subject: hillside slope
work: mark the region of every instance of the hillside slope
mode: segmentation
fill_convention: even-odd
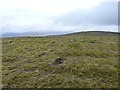
[[[2,62],[3,68],[2,66],[3,78],[3,87],[6,88],[60,88],[118,88],[118,57],[117,59],[118,53],[118,38],[117,34],[113,35],[104,34],[100,35],[99,32],[93,36],[94,33],[87,35],[83,33],[72,34],[68,35],[57,36],[37,37],[22,37],[6,38],[2,39],[3,43],[3,58]]]

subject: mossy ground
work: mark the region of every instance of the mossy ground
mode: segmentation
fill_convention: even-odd
[[[2,71],[3,87],[6,88],[117,88],[118,86],[118,37],[116,36],[94,36],[80,35],[75,34],[77,35],[72,34],[74,35],[55,36],[39,37],[25,37],[5,38],[1,40],[3,40],[2,57]],[[62,64],[56,65],[52,65],[52,64],[55,60],[57,57],[64,58],[65,60]],[[88,43],[92,41],[96,43]]]

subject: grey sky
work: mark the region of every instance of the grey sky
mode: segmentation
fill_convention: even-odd
[[[117,3],[111,2],[103,2],[105,3],[100,3],[102,4],[90,10],[88,10],[78,9],[69,13],[67,13],[67,14],[60,17],[56,20],[56,24],[58,22],[63,24],[64,25],[80,25],[84,24],[86,25],[90,24],[101,25],[117,25],[118,15],[118,10]]]
[[[18,0],[1,0],[0,3],[0,28],[2,29],[3,33],[6,32],[20,32],[39,31],[79,31],[96,30],[100,30],[117,31],[118,10],[118,4],[117,0],[114,2],[108,2],[114,0],[107,0],[107,2],[106,2],[103,0]]]

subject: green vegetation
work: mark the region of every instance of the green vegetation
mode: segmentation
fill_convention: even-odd
[[[97,34],[93,36],[94,35],[87,35],[83,33],[81,35],[80,33],[67,35],[59,36],[34,37],[23,37],[7,38],[3,38],[2,59],[2,70],[3,88],[118,88],[118,38],[117,34],[109,35],[106,33],[100,36],[98,31]],[[57,64],[55,65],[53,64],[58,56],[60,59],[64,59],[63,63]],[[95,43],[90,43],[91,41]]]

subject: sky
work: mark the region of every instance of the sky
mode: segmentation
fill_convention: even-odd
[[[69,32],[91,31],[110,31],[117,32],[118,30],[118,1],[120,0],[0,0],[0,31],[1,29],[3,33],[12,32],[18,33],[25,32],[36,32],[46,31],[50,32],[54,31]]]

